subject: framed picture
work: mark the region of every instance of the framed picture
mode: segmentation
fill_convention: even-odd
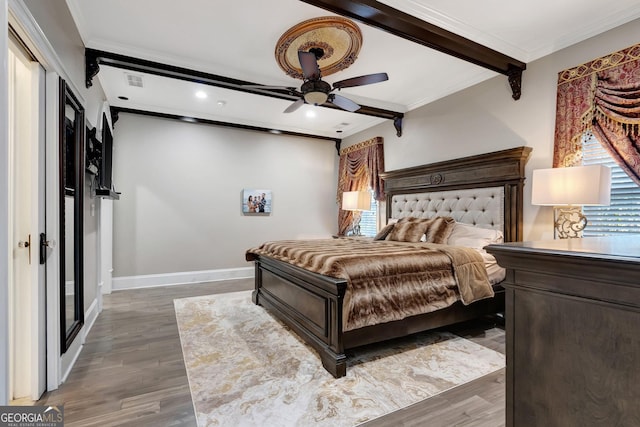
[[[272,195],[270,190],[258,189],[244,189],[242,193],[242,212],[246,215],[269,215],[272,211]]]

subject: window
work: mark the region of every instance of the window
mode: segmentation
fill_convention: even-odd
[[[640,233],[640,188],[614,161],[594,136],[586,133],[583,139],[583,165],[602,164],[611,168],[612,175],[611,194],[611,202],[609,206],[583,206],[583,213],[588,219],[588,224],[583,233],[584,236],[598,236],[634,233]]]
[[[375,199],[373,195],[373,191],[370,190],[371,196],[371,209],[368,211],[363,211],[361,217],[360,224],[361,234],[365,236],[374,237],[377,233],[377,215],[378,203]]]

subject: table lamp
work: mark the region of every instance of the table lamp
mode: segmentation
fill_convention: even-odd
[[[349,191],[347,192],[343,192],[342,205],[342,210],[354,211],[352,227],[352,235],[356,236],[360,236],[360,222],[361,216],[355,212],[371,210],[371,195],[369,191]]]
[[[610,204],[611,169],[602,165],[588,165],[561,168],[539,169],[533,171],[532,184],[532,204],[542,206],[554,206],[554,237],[565,238],[581,237],[583,229],[587,226],[587,219],[582,212],[582,206],[605,206]]]

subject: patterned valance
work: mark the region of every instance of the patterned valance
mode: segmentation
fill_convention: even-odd
[[[640,183],[640,148],[638,142],[640,131],[640,44],[639,44],[558,73],[558,80],[555,135],[553,166],[558,167],[580,165],[582,161],[582,139],[585,133],[592,133],[615,160],[636,182]]]
[[[637,44],[621,51],[613,53],[608,55],[560,72],[558,79],[558,86],[572,81],[577,79],[581,79],[585,77],[591,76],[595,73],[600,72],[623,65],[627,63],[637,61],[640,57],[640,44]]]
[[[341,149],[339,154],[341,155],[348,154],[366,147],[377,145],[383,145],[383,137],[375,137],[370,139],[350,146],[345,148]]]

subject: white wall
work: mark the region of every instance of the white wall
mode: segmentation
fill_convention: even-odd
[[[523,74],[522,95],[521,100],[513,101],[506,76],[500,76],[405,114],[403,137],[397,138],[391,122],[387,122],[348,138],[343,143],[344,147],[375,136],[384,136],[385,166],[387,170],[393,170],[520,146],[531,146],[533,150],[526,168],[527,183],[530,184],[532,169],[552,167],[557,79],[557,73],[640,42],[640,19],[625,25],[529,64]],[[530,185],[525,185],[524,240],[553,239],[552,208],[539,207],[530,205]]]
[[[335,202],[338,156],[333,142],[313,139],[267,134],[130,114],[121,114],[114,131],[113,179],[116,190],[122,192],[120,200],[114,202],[114,277],[252,267],[244,258],[245,250],[268,240],[326,237],[337,231],[337,206]],[[241,191],[246,188],[268,189],[272,191],[273,211],[270,216],[243,216],[241,210]]]

